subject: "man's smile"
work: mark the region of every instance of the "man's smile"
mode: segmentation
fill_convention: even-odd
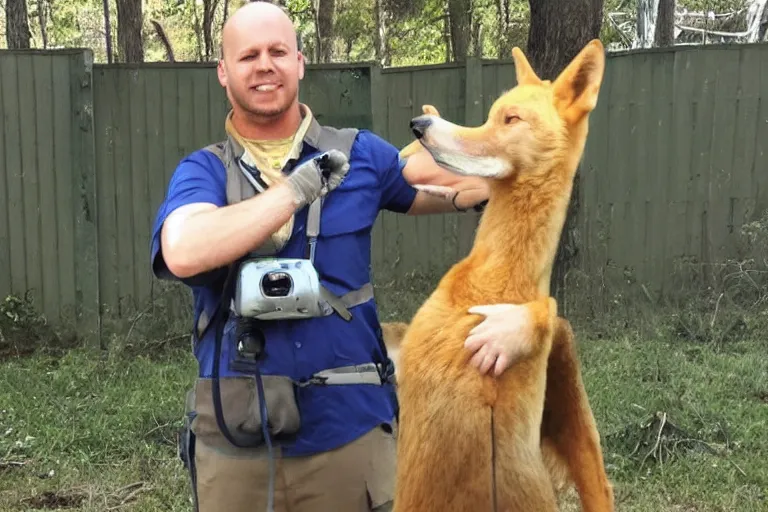
[[[272,92],[276,90],[282,86],[276,83],[264,83],[260,84],[250,87],[257,92]]]

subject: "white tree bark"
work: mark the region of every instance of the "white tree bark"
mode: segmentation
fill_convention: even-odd
[[[747,17],[748,33],[747,42],[752,43],[759,41],[760,27],[768,1],[768,0],[753,0],[749,5]]]
[[[738,43],[752,43],[759,42],[765,38],[764,20],[768,17],[768,0],[748,0],[743,8],[737,11],[724,13],[706,12],[690,12],[685,8],[677,9],[675,17],[675,40],[682,32],[697,33],[712,36],[714,40],[719,41],[723,39]],[[611,12],[607,13],[608,22],[618,31],[623,41],[617,47],[644,48],[653,47],[655,31],[657,25],[659,0],[637,0],[637,13],[625,12]],[[731,32],[715,29],[721,22],[729,18],[742,15],[746,12],[746,24],[743,30],[736,32]],[[694,19],[708,18],[712,23],[714,28],[708,28],[691,26]]]
[[[633,48],[649,48],[653,46],[658,10],[659,0],[638,0],[637,11],[636,34],[633,43]]]

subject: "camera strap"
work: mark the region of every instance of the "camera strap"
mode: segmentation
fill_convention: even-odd
[[[346,321],[352,320],[352,315],[348,308],[367,302],[374,297],[374,290],[371,283],[367,283],[360,288],[352,291],[341,297],[337,296],[320,283],[320,293],[321,299]],[[305,257],[311,261],[314,266],[314,261],[317,239],[320,227],[320,220],[323,198],[319,198],[309,205],[307,220],[307,246]]]

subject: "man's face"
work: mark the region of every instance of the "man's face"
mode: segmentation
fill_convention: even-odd
[[[220,82],[227,90],[227,94],[232,105],[255,117],[266,118],[277,117],[289,109],[298,99],[298,85],[304,74],[304,65],[303,56],[297,50],[295,33],[283,24],[258,20],[246,26],[237,27],[228,34],[222,62],[220,62],[218,71]]]

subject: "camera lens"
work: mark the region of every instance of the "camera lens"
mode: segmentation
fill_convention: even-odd
[[[271,297],[284,297],[288,295],[292,287],[292,281],[290,275],[284,272],[271,272],[264,275],[262,279],[261,285],[265,295]]]

